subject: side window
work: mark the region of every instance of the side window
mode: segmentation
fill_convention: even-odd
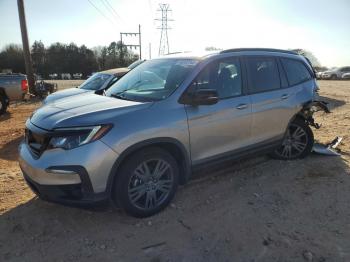
[[[255,57],[253,58],[247,58],[247,67],[249,78],[249,88],[251,93],[257,93],[271,90],[275,90],[280,88],[280,81],[278,67],[275,59],[271,58],[259,57]]]
[[[303,63],[299,61],[295,60],[282,58],[281,60],[284,68],[287,75],[288,81],[290,86],[296,85],[306,81],[312,79],[312,76],[311,76],[309,71]]]
[[[119,78],[115,76],[108,84],[106,88],[108,88],[114,84],[116,81],[117,83],[117,81]]]
[[[221,99],[242,95],[242,88],[241,71],[240,64],[238,59],[223,60],[225,61],[214,62],[208,65],[200,72],[195,81],[197,83],[197,87],[203,89],[216,89],[218,93],[220,99]]]

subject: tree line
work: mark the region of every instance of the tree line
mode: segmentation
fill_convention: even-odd
[[[47,47],[40,41],[35,41],[31,48],[31,53],[34,73],[48,79],[49,74],[53,74],[70,73],[71,75],[75,73],[82,73],[84,78],[94,72],[101,71],[112,68],[125,67],[138,59],[138,55],[131,52],[120,42],[113,42],[108,46],[102,46],[90,49],[83,45],[79,47],[74,43],[67,44],[56,42]],[[12,44],[8,44],[0,53],[0,72],[6,70],[10,70],[14,73],[25,73],[25,67],[23,55],[23,50],[20,45]]]

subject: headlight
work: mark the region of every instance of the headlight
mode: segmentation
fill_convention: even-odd
[[[74,128],[61,128],[55,130],[55,135],[50,139],[48,148],[51,149],[56,148],[60,148],[68,150],[72,149],[91,142],[95,141],[99,139],[103,136],[111,129],[112,125],[101,125],[99,126],[84,127]]]

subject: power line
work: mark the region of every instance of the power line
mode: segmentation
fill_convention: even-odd
[[[115,10],[111,4],[110,4],[108,0],[101,0],[107,3],[107,5],[111,8],[108,10],[112,10],[115,16],[123,22],[125,21],[121,18],[121,17]]]
[[[106,19],[113,24],[114,27],[114,22],[108,17],[98,8],[97,7],[97,6],[93,4],[90,0],[87,1],[105,18]]]
[[[108,11],[112,16],[112,18],[116,18],[115,14],[111,11],[110,7],[108,7],[106,3],[105,4],[104,0],[101,0],[101,2]]]

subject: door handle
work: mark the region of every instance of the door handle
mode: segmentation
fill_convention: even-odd
[[[236,109],[243,110],[241,109],[245,109],[249,106],[246,104],[238,104],[240,105],[236,106]]]
[[[289,96],[289,94],[283,94],[281,97],[281,99],[287,99]]]

